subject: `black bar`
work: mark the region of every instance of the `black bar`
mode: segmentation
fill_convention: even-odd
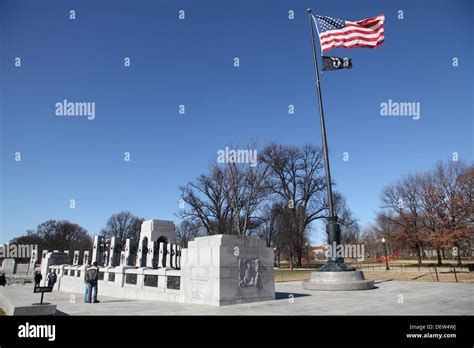
[[[0,344],[2,348],[12,345],[46,347],[51,344],[66,346],[73,344],[86,346],[99,345],[125,344],[135,348],[142,344],[153,344],[157,347],[169,344],[173,346],[181,344],[215,344],[223,346],[230,344],[237,344],[242,347],[266,344],[276,345],[281,344],[291,348],[303,343],[309,347],[328,346],[341,346],[349,347],[358,345],[379,347],[389,345],[409,344],[415,346],[472,346],[472,317],[468,316],[295,316],[288,317],[280,316],[137,316],[133,317],[121,316],[65,316],[43,317],[23,317],[1,316],[0,321]],[[35,325],[55,325],[55,341],[50,343],[46,338],[18,338],[19,326],[27,323]],[[429,333],[455,334],[455,337],[437,339],[433,338],[409,338],[406,334]],[[433,329],[410,329],[410,325],[423,326],[431,325]],[[85,327],[95,332],[92,336],[78,329]],[[455,329],[441,329],[442,325],[455,325]]]

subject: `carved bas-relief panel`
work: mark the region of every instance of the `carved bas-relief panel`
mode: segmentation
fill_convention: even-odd
[[[246,288],[253,287],[258,288],[260,284],[259,283],[259,263],[258,259],[254,258],[248,259],[239,259],[239,286],[242,288]]]

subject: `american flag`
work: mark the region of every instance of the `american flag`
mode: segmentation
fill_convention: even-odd
[[[351,48],[358,47],[375,48],[381,45],[384,41],[384,14],[354,22],[333,18],[326,16],[312,16],[317,28],[320,40],[322,51],[325,52],[337,47]]]

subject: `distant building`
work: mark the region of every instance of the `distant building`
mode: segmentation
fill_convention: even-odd
[[[316,246],[310,246],[309,248],[314,254],[315,259],[325,259],[325,257],[326,245],[320,245]]]

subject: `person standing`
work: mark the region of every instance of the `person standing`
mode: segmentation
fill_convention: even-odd
[[[55,282],[56,284],[57,277],[55,271],[53,270],[48,276],[47,278],[48,282],[48,287],[54,288]]]
[[[95,303],[99,303],[98,298],[97,300],[98,290],[99,269],[97,266],[97,262],[94,262],[91,267],[89,267],[86,273],[85,280],[86,289],[85,294],[85,302],[87,303],[91,303],[91,296],[92,298],[92,302]]]
[[[35,272],[34,280],[35,286],[35,287],[39,287],[40,285],[40,283],[42,279],[42,275],[39,271]]]

